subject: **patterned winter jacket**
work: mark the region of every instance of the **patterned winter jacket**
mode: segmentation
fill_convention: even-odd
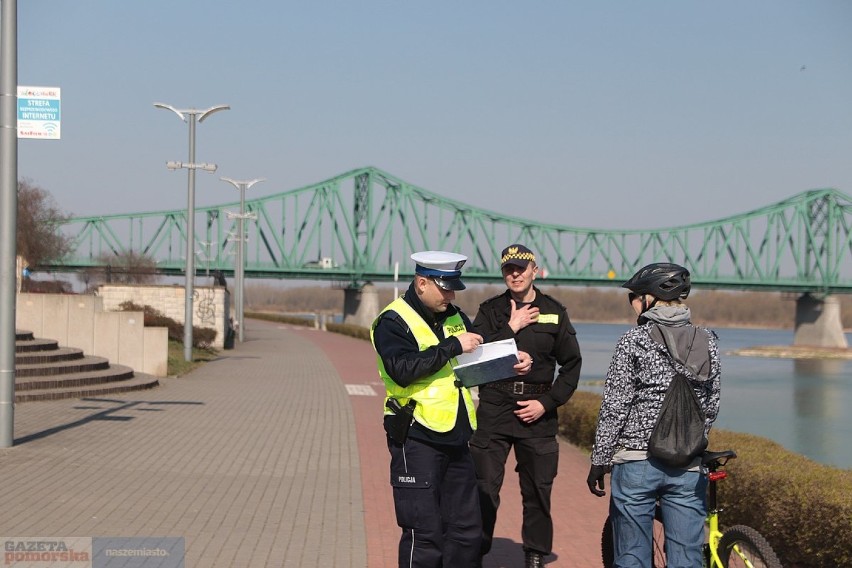
[[[622,449],[645,450],[652,431],[660,412],[667,388],[675,374],[675,369],[664,345],[650,336],[656,324],[648,322],[631,329],[622,336],[617,345],[607,375],[591,461],[593,465],[611,465],[613,454]],[[704,330],[707,334],[707,354],[700,353],[705,363],[693,373],[687,373],[706,417],[705,436],[718,414],[720,393],[720,364],[716,334],[709,330]],[[682,373],[685,369],[684,365],[678,365]]]

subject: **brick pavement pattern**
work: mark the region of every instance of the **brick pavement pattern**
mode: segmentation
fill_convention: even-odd
[[[164,379],[159,389],[117,397],[19,404],[15,411],[16,446],[0,450],[0,482],[4,490],[0,534],[9,537],[44,536],[185,536],[187,567],[358,567],[379,568],[396,566],[398,534],[389,484],[388,455],[381,423],[383,387],[376,371],[375,356],[368,342],[325,332],[250,320],[245,331],[246,341],[182,379]],[[567,443],[560,443],[560,469],[554,486],[553,509],[555,528],[554,554],[545,559],[548,567],[600,567],[599,540],[608,500],[591,497],[584,481],[588,466],[587,455]],[[517,478],[509,462],[492,552],[485,560],[485,568],[523,566],[520,539],[521,507]]]
[[[185,536],[187,567],[365,567],[366,547],[358,454],[349,399],[335,369],[311,341],[267,323],[251,322],[247,341],[182,379],[163,379],[160,389],[107,398],[25,403],[15,407],[15,447],[0,450],[0,483],[4,489],[0,536]]]

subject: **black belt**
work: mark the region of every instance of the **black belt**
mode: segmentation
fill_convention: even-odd
[[[551,384],[531,383],[527,383],[520,381],[497,381],[480,385],[480,388],[493,388],[517,395],[538,394],[543,394],[550,391],[552,386]]]

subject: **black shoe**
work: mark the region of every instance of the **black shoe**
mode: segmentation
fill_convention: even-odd
[[[525,554],[525,568],[544,568],[543,558],[540,553],[531,551],[527,551]]]

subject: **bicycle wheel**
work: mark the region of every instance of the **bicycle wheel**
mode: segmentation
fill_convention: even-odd
[[[666,560],[664,544],[664,530],[661,521],[661,510],[658,506],[655,513],[654,534],[652,546],[653,553],[652,564],[654,568],[666,568]],[[612,523],[610,517],[607,517],[603,527],[601,541],[601,547],[602,559],[604,568],[612,568],[614,564],[614,544]]]
[[[725,530],[719,542],[719,555],[724,567],[741,568],[782,568],[781,563],[770,545],[762,535],[750,527],[742,525],[737,525]]]
[[[605,521],[602,532],[601,543],[601,548],[603,567],[606,568],[612,568],[614,564],[614,547],[612,523],[610,517],[608,516]]]

